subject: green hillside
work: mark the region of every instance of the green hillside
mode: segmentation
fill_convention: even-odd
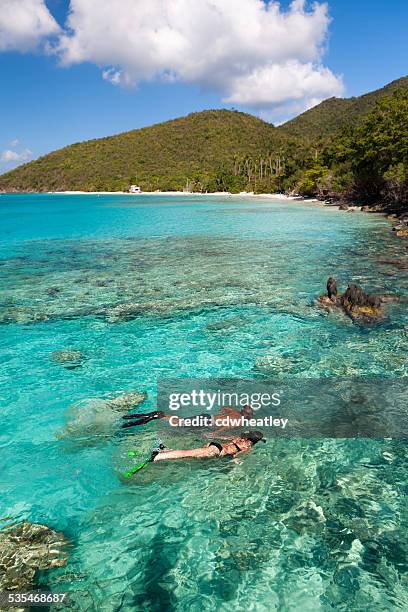
[[[225,110],[214,110],[194,113],[182,118],[113,136],[71,145],[26,164],[0,177],[0,190],[44,191],[63,190],[118,190],[127,189],[131,183],[137,183],[145,190],[167,189],[183,189],[188,179],[201,189],[214,190],[222,186],[216,184],[217,173],[222,167],[231,165],[235,156],[249,155],[253,157],[268,149],[281,138],[273,126],[249,114]]]
[[[278,128],[251,115],[231,110],[213,110],[194,113],[182,118],[113,136],[67,146],[0,176],[0,191],[60,191],[67,190],[106,191],[127,190],[131,184],[139,184],[144,191],[164,190],[221,191],[289,192],[304,195],[399,207],[408,205],[408,76],[379,90],[357,98],[328,100]]]
[[[382,97],[386,95],[392,95],[397,89],[408,89],[408,77],[402,77],[377,90],[361,96],[344,99],[334,97],[326,100],[316,106],[284,124],[277,129],[285,135],[305,138],[312,140],[323,137],[331,136],[334,132],[340,130],[349,124],[355,124],[363,117],[372,110],[376,102]]]

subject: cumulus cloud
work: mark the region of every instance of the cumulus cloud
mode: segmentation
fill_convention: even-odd
[[[323,63],[330,19],[326,3],[293,0],[286,11],[278,0],[108,0],[71,0],[66,25],[61,31],[42,0],[0,0],[0,49],[14,48],[24,50],[35,47],[42,39],[58,34],[57,41],[49,44],[65,66],[90,61],[101,68],[103,78],[115,85],[132,87],[143,81],[182,82],[217,92],[225,102],[257,109],[259,113],[273,113],[274,108],[307,108],[315,101],[343,93],[342,79],[330,71]]]
[[[31,158],[32,154],[31,150],[26,147],[23,151],[19,152],[14,151],[9,149],[2,152],[0,158],[3,163],[11,163],[15,164],[27,161]]]
[[[338,78],[327,68],[320,66],[315,66],[311,63],[301,63],[296,60],[289,60],[288,62],[261,67],[246,75],[236,78],[232,84],[231,92],[226,101],[239,104],[264,107],[270,104],[278,105],[287,100],[310,100],[316,104],[321,98],[342,93],[342,85]],[[319,98],[315,99],[318,92]]]
[[[44,0],[0,0],[0,50],[5,51],[13,50],[26,51],[35,49],[45,38],[58,33],[59,29],[58,25],[46,7]]]
[[[330,19],[326,3],[306,4],[305,0],[295,0],[285,12],[278,1],[246,0],[143,0],[112,0],[102,3],[98,0],[71,0],[67,29],[60,39],[59,51],[65,65],[89,61],[101,66],[104,78],[117,85],[131,86],[145,80],[180,81],[218,91],[226,102],[248,106],[269,109],[296,100],[301,108],[309,107],[311,102],[343,93],[342,80],[322,64]]]

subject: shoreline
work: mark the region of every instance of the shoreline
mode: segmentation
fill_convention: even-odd
[[[316,198],[308,198],[300,196],[289,196],[285,194],[275,193],[257,194],[253,192],[242,192],[238,193],[222,192],[210,192],[206,193],[196,192],[172,191],[158,191],[150,192],[132,193],[117,191],[60,191],[56,192],[43,192],[48,195],[117,195],[137,197],[142,196],[173,196],[222,197],[245,198],[268,199],[286,201],[297,201],[303,203],[323,203]],[[16,192],[19,193],[26,193],[24,192]]]

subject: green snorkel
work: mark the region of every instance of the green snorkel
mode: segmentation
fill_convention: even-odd
[[[123,477],[127,479],[129,478],[137,472],[145,467],[153,461],[154,454],[155,454],[160,450],[162,450],[166,447],[160,442],[158,445],[158,449],[156,449],[156,453],[153,451],[151,455],[148,459],[143,462],[138,464],[128,471],[123,474]],[[130,450],[127,456],[132,457],[140,455],[140,451]]]
[[[123,475],[124,478],[129,478],[138,471],[146,466],[150,461],[151,460],[147,460],[133,467],[132,469],[125,473]],[[128,451],[128,455],[129,457],[133,457],[141,454],[137,451]]]

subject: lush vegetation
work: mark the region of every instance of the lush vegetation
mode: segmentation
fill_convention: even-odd
[[[133,183],[139,184],[143,190],[165,190],[220,191],[290,192],[304,195],[358,201],[369,205],[379,203],[400,207],[408,205],[408,78],[403,78],[376,92],[347,100],[330,99],[277,129],[255,117],[241,112],[222,110],[194,113],[183,118],[107,138],[75,144],[40,158],[0,177],[0,189],[7,191],[98,190],[125,190]]]
[[[78,143],[56,151],[33,162],[24,165],[0,177],[0,189],[45,191],[62,190],[112,191],[128,189],[130,184],[138,184],[145,190],[177,190],[185,188],[187,184],[192,188],[211,191],[222,188],[223,184],[218,174],[220,169],[231,165],[235,156],[247,154],[255,156],[268,149],[274,138],[275,128],[261,120],[245,113],[220,110],[189,114],[185,117],[149,127],[120,134],[116,136]]]
[[[300,137],[313,141],[320,139],[331,138],[335,132],[340,131],[349,125],[355,125],[366,115],[371,111],[378,100],[385,96],[394,94],[398,89],[408,89],[408,77],[404,77],[392,82],[383,88],[361,96],[346,99],[332,98],[326,100],[283,125],[280,129],[287,134],[291,136]]]
[[[383,202],[394,205],[408,205],[408,90],[399,90],[392,96],[386,96],[378,101],[371,112],[356,126],[347,129],[327,147],[323,148],[318,158],[320,165],[321,173],[312,190],[323,195],[338,195],[350,200],[356,200],[368,204]]]
[[[236,185],[236,174],[241,179],[240,185],[258,192],[283,191],[309,196],[356,202],[361,204],[387,206],[396,210],[404,210],[408,205],[408,89],[396,89],[394,93],[377,98],[370,111],[362,116],[359,121],[350,121],[342,130],[334,132],[331,137],[284,140],[274,152],[256,157],[245,157],[234,161],[232,169],[233,179],[227,180],[223,174],[224,183],[231,188]]]

